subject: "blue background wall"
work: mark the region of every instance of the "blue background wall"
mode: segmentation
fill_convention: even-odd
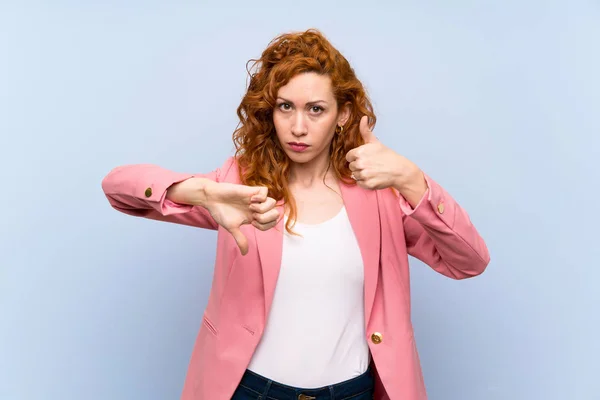
[[[178,398],[210,285],[215,241],[214,232],[136,219],[111,210],[101,191],[100,180],[114,165],[149,161],[181,172],[206,172],[216,167],[232,152],[231,134],[237,123],[235,111],[246,85],[245,63],[279,33],[316,27],[322,30],[353,64],[372,97],[379,119],[375,133],[388,145],[411,159],[437,180],[466,208],[489,246],[493,259],[486,274],[460,283],[443,277],[416,261],[412,268],[414,323],[430,398],[444,400],[598,399],[600,269],[598,235],[600,204],[598,168],[600,121],[600,7],[597,2],[502,1],[403,2],[285,3],[228,2],[218,9],[201,2],[172,1],[118,2],[3,2],[0,6],[0,313],[0,399],[113,400]]]

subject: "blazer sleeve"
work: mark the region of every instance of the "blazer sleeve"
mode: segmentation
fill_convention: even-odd
[[[485,270],[490,261],[489,251],[483,239],[475,228],[466,212],[441,186],[428,176],[424,175],[429,188],[415,209],[400,195],[400,206],[404,214],[403,219],[404,231],[408,254],[422,261],[438,272],[453,279],[463,279],[479,275]]]
[[[156,165],[148,164],[139,164],[118,166],[110,171],[102,180],[102,188],[109,203],[116,210],[129,215],[155,220],[174,223],[208,229],[216,230],[219,226],[204,207],[179,204],[167,199],[166,194],[168,188],[172,185],[193,177],[202,177],[218,182],[222,181],[233,164],[233,158],[229,158],[222,166],[206,174],[191,174],[174,172]]]

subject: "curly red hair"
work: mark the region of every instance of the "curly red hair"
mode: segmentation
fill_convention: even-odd
[[[348,184],[354,184],[346,157],[347,152],[365,143],[359,131],[359,123],[362,116],[368,115],[371,128],[376,121],[372,105],[363,86],[345,57],[316,29],[310,29],[304,32],[283,34],[272,40],[259,59],[250,60],[255,71],[248,70],[250,81],[246,92],[237,110],[240,123],[233,135],[241,182],[246,185],[268,187],[269,196],[285,203],[289,211],[289,218],[285,228],[290,232],[297,215],[295,202],[289,190],[288,182],[290,166],[290,161],[277,139],[273,121],[273,113],[279,88],[287,84],[291,78],[300,73],[313,72],[330,77],[335,98],[339,109],[347,103],[350,107],[350,116],[341,134],[334,135],[331,145],[331,169],[340,180]]]

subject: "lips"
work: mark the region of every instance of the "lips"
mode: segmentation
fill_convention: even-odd
[[[289,142],[288,144],[293,151],[297,152],[301,152],[306,150],[309,146],[308,144],[299,142]]]

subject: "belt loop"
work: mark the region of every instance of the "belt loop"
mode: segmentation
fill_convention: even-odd
[[[267,380],[267,383],[263,392],[262,397],[264,399],[266,399],[272,383],[274,381],[270,380]]]
[[[329,387],[331,400],[335,400],[335,396],[334,389],[333,385],[330,385]]]

